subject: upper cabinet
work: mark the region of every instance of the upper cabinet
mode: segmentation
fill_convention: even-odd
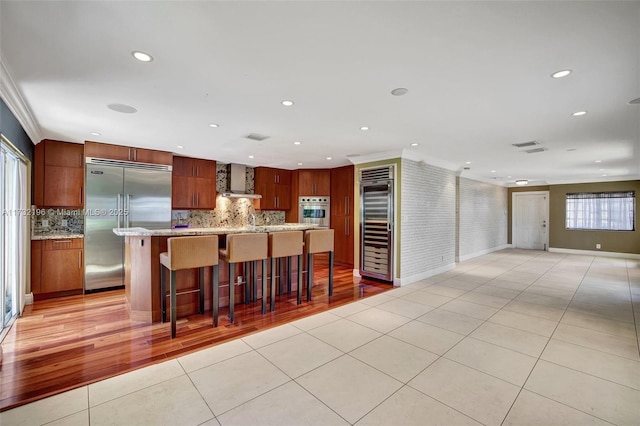
[[[298,196],[329,196],[331,191],[331,177],[330,170],[299,170],[298,174],[299,178],[299,185]]]
[[[197,209],[210,210],[215,209],[216,203],[216,162],[211,160],[206,160],[175,156],[173,160],[172,185],[172,209]]]
[[[173,176],[196,177],[214,179],[216,178],[216,162],[212,160],[208,160],[176,156],[173,157]]]
[[[173,154],[170,152],[146,149],[109,144],[86,141],[84,147],[86,157],[91,157],[127,161],[153,164],[168,165],[172,165],[173,161]]]
[[[265,210],[289,210],[291,207],[291,171],[282,169],[278,169],[266,167],[255,167],[255,192],[261,195],[260,204],[260,209]]]
[[[40,207],[82,208],[84,204],[83,200],[84,194],[84,146],[80,144],[45,139],[36,145],[34,159],[34,204]]]

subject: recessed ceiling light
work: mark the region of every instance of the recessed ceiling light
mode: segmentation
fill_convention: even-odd
[[[181,145],[177,145],[177,148],[182,149],[185,147]]]
[[[508,176],[506,177],[508,178],[512,178],[512,176],[510,175]]]
[[[465,164],[470,165],[471,163],[471,161],[466,161]]]
[[[566,70],[561,70],[556,72],[551,75],[554,78],[560,78],[568,76],[570,73],[571,75],[572,70],[568,69],[564,69]]]
[[[410,145],[413,147],[419,146],[419,144],[417,143],[411,143]]]
[[[496,170],[491,170],[491,173],[496,173]]]
[[[294,104],[294,102],[290,100],[284,100],[280,103],[282,103],[282,105],[287,106],[293,106]]]
[[[212,123],[208,125],[210,126],[208,127],[214,128],[218,128],[219,126],[218,124]]]
[[[293,144],[296,145],[301,145],[301,142],[299,141],[294,141]]]
[[[595,160],[595,163],[600,163],[603,161],[601,160]]]
[[[602,168],[598,170],[602,171],[606,171],[605,170],[604,168]]]
[[[144,52],[140,51],[135,51],[131,52],[134,58],[142,62],[149,62],[153,61],[153,57],[150,55]]]
[[[587,114],[587,111],[577,111],[579,112],[575,112],[571,115],[576,116],[582,116]]]
[[[359,128],[361,129],[359,130],[365,131],[369,130],[369,127],[365,126],[363,126]]]
[[[123,104],[110,104],[106,106],[112,110],[117,112],[130,114],[132,113],[136,113],[137,109],[131,106]]]
[[[253,159],[254,157],[254,155],[249,155],[248,158]]]
[[[94,136],[99,136],[102,134],[98,132],[93,131],[95,132],[91,132],[90,134]]]
[[[603,177],[606,177],[608,175],[606,174],[602,174]]]
[[[523,185],[528,185],[528,180],[524,179],[518,179],[520,180],[516,180],[515,183],[516,185],[525,186]]]
[[[332,160],[332,157],[326,157],[327,160]]]
[[[396,88],[391,91],[391,94],[394,96],[402,96],[408,93],[408,89],[404,88]]]
[[[304,164],[300,162],[296,164],[299,166],[302,166]]]

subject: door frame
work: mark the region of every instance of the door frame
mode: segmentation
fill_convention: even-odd
[[[522,191],[520,192],[512,192],[512,221],[511,225],[512,247],[517,248],[516,216],[518,196],[537,195],[546,195],[546,203],[547,223],[546,230],[547,228],[546,237],[544,243],[544,251],[549,251],[549,231],[550,227],[549,220],[549,191]]]

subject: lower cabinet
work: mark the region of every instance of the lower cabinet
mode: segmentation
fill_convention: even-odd
[[[83,292],[84,267],[83,238],[71,238],[67,239],[32,240],[32,291],[36,299],[40,299],[73,294],[79,294]]]

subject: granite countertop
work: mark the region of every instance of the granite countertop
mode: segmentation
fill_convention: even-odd
[[[306,230],[318,228],[317,224],[291,223],[276,225],[260,225],[256,226],[228,227],[196,228],[157,229],[149,229],[137,227],[129,228],[116,228],[112,231],[117,235],[122,236],[180,236],[203,235],[220,235],[238,233],[256,233],[275,232],[299,230]]]
[[[49,232],[37,233],[32,233],[31,240],[39,240],[60,239],[84,238],[84,235],[80,233],[74,233],[63,231],[53,231]]]

